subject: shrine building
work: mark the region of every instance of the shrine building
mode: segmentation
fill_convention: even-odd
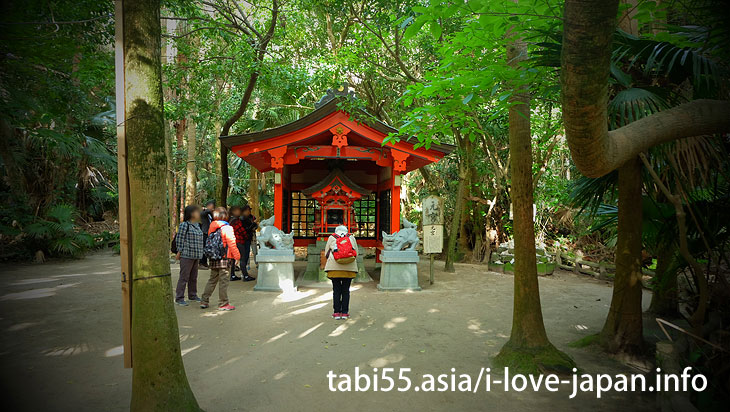
[[[432,144],[428,150],[424,147],[414,148],[414,139],[384,144],[385,137],[398,131],[383,122],[373,121],[366,124],[357,121],[337,106],[345,97],[335,95],[331,92],[316,104],[314,111],[289,124],[253,133],[221,137],[221,142],[234,153],[261,172],[274,171],[274,206],[275,226],[287,233],[293,232],[296,246],[306,246],[326,238],[339,223],[348,226],[362,247],[382,247],[382,231],[390,234],[400,229],[400,204],[402,179],[405,174],[441,159],[455,149],[452,145]]]

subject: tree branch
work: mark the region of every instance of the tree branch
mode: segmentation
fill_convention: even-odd
[[[673,194],[656,173],[644,153],[640,153],[639,155],[645,167],[661,191],[674,206],[678,229],[679,250],[680,254],[690,266],[695,274],[697,280],[699,293],[699,301],[698,306],[690,318],[690,322],[696,334],[701,335],[701,331],[705,316],[709,295],[707,279],[701,266],[690,253],[688,244],[687,235],[686,214],[684,210],[683,204],[680,196]],[[676,163],[671,156],[670,161],[676,169]]]
[[[608,173],[649,148],[661,143],[685,137],[730,132],[730,102],[714,100],[695,100],[646,117],[613,131],[608,131],[607,110],[610,61],[619,0],[566,0],[562,60],[563,114],[566,136],[573,160],[580,171],[588,177],[599,177]]]

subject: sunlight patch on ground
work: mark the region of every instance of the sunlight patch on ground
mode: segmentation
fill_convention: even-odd
[[[311,296],[316,293],[314,290],[301,291],[293,290],[289,290],[277,296],[274,302],[274,304],[280,303],[284,303],[297,301]]]
[[[470,319],[468,322],[467,328],[475,334],[479,336],[486,334],[488,332],[481,328],[481,322],[480,322],[476,319]]]
[[[57,281],[59,280],[50,277],[48,278],[38,278],[26,279],[22,279],[16,282],[10,284],[10,285],[15,286],[20,286],[32,284],[43,283]]]
[[[80,344],[63,347],[58,347],[46,350],[42,352],[43,355],[48,356],[60,356],[65,357],[78,355],[90,351],[89,347],[85,342]]]
[[[284,370],[274,375],[273,378],[275,380],[279,380],[289,374],[289,370],[287,369]]]
[[[18,300],[35,299],[47,297],[54,296],[58,290],[73,287],[78,285],[81,283],[72,283],[65,285],[61,285],[51,288],[47,288],[33,289],[21,292],[11,293],[4,295],[0,297],[0,301],[11,300]]]
[[[40,324],[38,323],[40,322],[23,322],[25,323],[21,323],[13,325],[6,329],[7,332],[11,332],[18,331],[29,328],[29,327]]]
[[[243,357],[241,356],[237,356],[228,360],[223,364],[225,365],[229,365],[241,359]]]
[[[275,336],[274,336],[268,340],[267,341],[266,343],[270,343],[275,341],[283,337],[289,333],[288,331],[285,331],[281,333]]]
[[[376,358],[369,361],[368,365],[374,368],[381,368],[386,366],[390,364],[397,363],[404,359],[404,355],[400,354],[390,354],[383,357]]]
[[[49,276],[51,277],[38,278],[22,279],[9,284],[15,286],[21,286],[40,283],[44,283],[58,281],[64,278],[73,277],[83,276],[87,276],[89,274],[82,274],[68,274]]]
[[[194,350],[198,349],[201,345],[201,344],[194,346],[190,348],[182,350],[181,352],[181,356],[185,356],[188,353],[193,351]]]
[[[307,302],[306,304],[311,304],[326,301],[330,301],[333,299],[332,295],[332,291],[330,291],[318,296]]]
[[[432,308],[427,311],[429,313],[435,313],[440,312],[440,310],[435,308]]]
[[[342,335],[349,327],[354,325],[357,321],[358,320],[350,320],[352,321],[347,321],[339,326],[332,332],[327,336],[333,337],[336,337]]]
[[[124,349],[123,345],[121,345],[116,347],[109,349],[105,352],[105,357],[114,357],[122,355],[124,353]]]
[[[587,327],[589,326],[581,325],[573,325],[573,327],[577,330],[582,331],[590,329]]]
[[[324,322],[320,322],[320,323],[305,331],[298,335],[297,339],[300,339],[308,335],[324,324]]]
[[[288,313],[288,314],[276,317],[276,321],[293,315],[297,315],[309,312],[323,307],[327,305],[327,302],[324,303],[316,304],[304,308],[298,309]]]
[[[405,322],[407,318],[405,317],[397,317],[393,318],[384,324],[384,328],[388,329],[392,329],[396,327],[399,323]]]
[[[213,311],[209,311],[204,313],[199,316],[203,317],[214,317],[221,316],[231,311],[227,311],[215,310]]]
[[[374,319],[369,316],[367,316],[367,318],[366,325],[360,328],[359,331],[364,331],[371,327],[371,326],[375,324],[375,319]]]

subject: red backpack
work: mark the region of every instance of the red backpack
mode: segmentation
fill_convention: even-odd
[[[357,254],[357,250],[353,246],[349,233],[341,236],[336,234],[333,234],[336,240],[335,243],[335,247],[333,251],[333,257],[337,263],[342,264],[348,264],[353,262],[356,258]]]

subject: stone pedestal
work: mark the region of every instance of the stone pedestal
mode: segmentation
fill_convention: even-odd
[[[378,290],[385,291],[400,291],[407,290],[420,291],[421,289],[418,283],[418,273],[417,266],[420,259],[417,251],[383,251],[380,255],[382,263],[380,282],[378,285]]]
[[[321,252],[326,245],[326,241],[319,240],[314,244],[307,245],[307,265],[305,271],[297,280],[297,286],[320,287],[331,287],[331,284],[324,271],[320,267]]]
[[[256,284],[253,289],[256,291],[271,291],[278,292],[294,290],[294,271],[293,266],[295,258],[294,254],[292,250],[278,250],[260,249],[257,256],[258,270]]]
[[[355,283],[364,283],[374,281],[369,274],[365,269],[364,262],[364,256],[365,252],[364,248],[358,245],[358,254],[356,259],[358,267],[358,272],[354,280]]]

